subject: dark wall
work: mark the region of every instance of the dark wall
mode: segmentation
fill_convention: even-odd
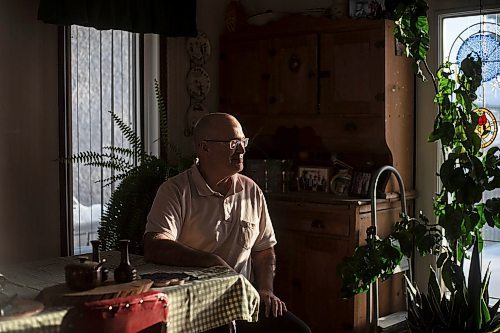
[[[57,60],[57,30],[55,26],[43,24],[36,19],[38,0],[23,0],[13,1],[1,0],[0,5],[0,192],[0,262],[28,260],[59,255],[60,242],[59,231],[59,188],[58,163],[54,160],[58,158]]]

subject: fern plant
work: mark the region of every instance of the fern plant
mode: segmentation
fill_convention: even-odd
[[[106,186],[119,182],[118,187],[112,192],[109,202],[105,204],[98,233],[101,244],[102,250],[108,250],[117,249],[119,239],[130,239],[130,249],[132,253],[142,254],[142,239],[148,214],[159,186],[168,178],[187,168],[189,162],[183,158],[177,148],[168,142],[168,123],[165,103],[158,83],[155,79],[155,93],[158,105],[160,130],[160,144],[168,150],[174,152],[178,161],[177,165],[169,165],[163,160],[151,154],[145,152],[143,142],[133,129],[122,121],[117,115],[110,111],[111,116],[114,122],[123,134],[130,146],[129,148],[109,146],[103,147],[103,152],[86,151],[75,154],[68,158],[66,162],[80,163],[87,166],[101,167],[114,171],[113,176],[99,180]]]

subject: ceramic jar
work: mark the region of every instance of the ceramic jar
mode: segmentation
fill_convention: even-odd
[[[351,181],[351,177],[349,173],[349,170],[345,169],[341,169],[338,173],[338,174],[333,177],[330,183],[330,188],[332,193],[336,195],[343,196],[349,195],[348,194],[349,188]]]

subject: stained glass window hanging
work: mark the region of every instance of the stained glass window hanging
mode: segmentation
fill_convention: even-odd
[[[472,25],[463,30],[456,38],[452,45],[448,59],[453,62],[459,64],[470,54],[477,58],[479,56],[482,60],[483,64],[482,68],[483,84],[497,78],[500,74],[500,25],[492,22],[480,22]]]

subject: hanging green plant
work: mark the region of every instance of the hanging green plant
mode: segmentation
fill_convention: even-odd
[[[414,248],[422,255],[430,254],[437,255],[437,266],[441,271],[446,293],[440,288],[435,272],[431,269],[427,294],[422,293],[411,281],[407,281],[408,299],[408,328],[413,332],[500,332],[500,319],[497,313],[500,306],[500,301],[493,306],[489,306],[488,288],[489,270],[482,280],[479,255],[483,244],[481,229],[486,224],[500,229],[500,198],[493,198],[481,203],[484,192],[500,188],[500,151],[496,146],[486,151],[481,150],[481,141],[476,129],[479,117],[474,103],[481,80],[482,60],[474,55],[467,56],[455,70],[450,62],[442,64],[435,75],[430,70],[426,60],[429,43],[427,15],[428,4],[423,0],[386,0],[386,5],[395,21],[395,37],[406,46],[406,55],[414,60],[415,73],[420,77],[424,78],[421,66],[425,68],[434,85],[437,110],[433,130],[429,137],[429,142],[440,142],[443,159],[438,175],[442,184],[441,190],[434,198],[434,214],[437,218],[437,224],[432,224],[421,212],[418,220],[403,216],[395,225],[393,232],[384,239],[368,237],[367,245],[358,247],[352,257],[347,258],[338,266],[338,272],[343,281],[342,294],[346,298],[367,291],[375,280],[389,278],[404,256],[411,257]],[[467,283],[464,272],[464,260],[472,247],[473,251]]]

